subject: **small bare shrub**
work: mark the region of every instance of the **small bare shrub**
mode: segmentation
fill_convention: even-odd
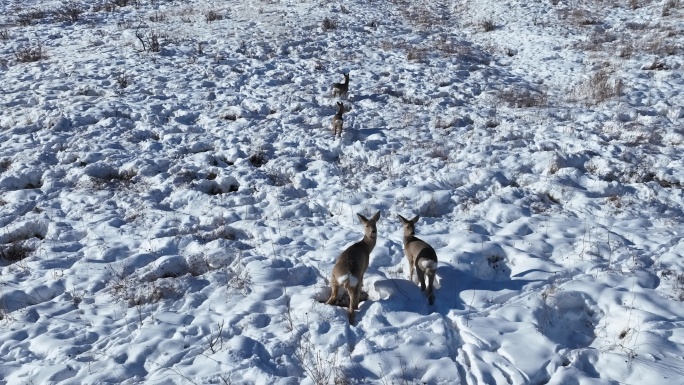
[[[144,34],[139,31],[140,25],[136,30],[135,35],[140,41],[143,47],[143,51],[152,52],[161,52],[161,45],[160,41],[161,35],[157,32],[153,31],[148,34]]]
[[[47,56],[44,52],[41,44],[37,46],[33,47],[21,47],[15,51],[15,57],[18,62],[25,63],[36,62],[47,58]]]
[[[260,167],[266,164],[268,160],[266,159],[266,155],[262,148],[257,151],[249,157],[249,160],[252,165],[256,167]]]
[[[218,325],[216,333],[209,331],[209,335],[205,335],[209,347],[213,355],[214,354],[223,349],[224,338],[223,337],[223,331],[225,324],[225,320],[222,320],[222,322],[217,324]]]
[[[219,20],[223,20],[224,18],[224,16],[220,14],[215,11],[211,10],[205,14],[205,19],[207,23],[208,23]]]
[[[165,21],[167,17],[165,14],[157,12],[155,12],[152,16],[148,17],[151,22],[161,22]]]
[[[38,9],[34,9],[27,12],[19,14],[17,22],[22,26],[27,26],[32,25],[34,20],[41,20],[45,18],[46,14],[47,13],[43,10]]]
[[[6,171],[11,167],[12,163],[11,159],[5,158],[0,160],[0,174],[5,172]]]
[[[488,128],[494,128],[498,127],[501,123],[499,120],[495,119],[489,119],[485,122],[485,126]]]
[[[334,30],[337,29],[337,22],[327,17],[325,17],[323,21],[321,26],[324,32],[325,31],[326,32],[330,30]]]
[[[18,17],[17,21],[20,26],[25,26],[23,27],[30,26],[32,23],[32,19],[26,14],[20,14]]]
[[[128,76],[124,74],[122,74],[118,76],[116,80],[120,88],[125,88],[130,84],[130,80]]]
[[[251,277],[248,271],[244,268],[241,257],[240,255],[235,261],[228,269],[230,276],[228,283],[233,289],[240,290],[244,294],[249,293],[252,285]]]
[[[488,19],[485,19],[480,21],[480,25],[484,32],[490,32],[495,30],[496,29],[496,25],[492,19],[486,18]]]
[[[79,20],[80,16],[84,11],[78,4],[69,2],[65,4],[56,10],[54,13],[57,19],[61,21],[71,22],[75,22]]]
[[[20,241],[15,241],[7,245],[0,246],[0,259],[7,261],[11,263],[17,262],[22,260],[26,258],[30,255],[33,250],[25,245]]]
[[[0,30],[0,40],[9,40],[9,31],[6,29],[2,29],[4,30]]]
[[[338,361],[338,357],[336,353],[325,353],[316,347],[307,336],[302,336],[299,340],[294,352],[294,357],[300,364],[311,381],[316,385],[326,385],[331,384],[340,385],[349,383]]]
[[[599,70],[592,74],[588,79],[581,83],[576,87],[575,94],[579,99],[583,99],[586,103],[590,105],[604,102],[614,97],[618,97],[623,93],[624,85],[621,79],[613,79],[606,70]]]

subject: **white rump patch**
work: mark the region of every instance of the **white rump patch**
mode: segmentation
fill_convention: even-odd
[[[342,276],[337,279],[339,285],[343,285],[346,283],[345,282],[349,281],[349,286],[354,287],[358,286],[358,279],[351,274],[350,275],[349,273]]]
[[[432,260],[425,259],[421,259],[418,263],[418,264],[421,269],[421,270],[425,271],[429,270],[436,271],[437,266],[437,262],[436,262]]]

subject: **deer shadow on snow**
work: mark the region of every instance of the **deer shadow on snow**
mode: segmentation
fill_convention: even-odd
[[[367,282],[374,287],[369,288],[375,298],[369,301],[367,292],[362,293],[362,300],[366,302],[359,307],[359,315],[361,319],[372,303],[380,303],[384,311],[401,311],[427,315],[435,312],[444,316],[453,310],[466,311],[470,306],[467,298],[462,298],[460,294],[468,290],[478,290],[492,292],[503,292],[514,295],[523,291],[531,284],[543,284],[549,280],[543,279],[528,279],[520,278],[521,274],[511,277],[511,270],[506,266],[504,261],[486,261],[492,264],[492,269],[500,269],[496,276],[489,278],[478,277],[471,272],[460,269],[448,262],[439,262],[436,275],[439,285],[434,289],[435,301],[433,305],[429,305],[426,292],[422,291],[419,283],[406,277],[379,279]],[[508,274],[501,274],[505,270]],[[340,301],[345,301],[343,297]]]

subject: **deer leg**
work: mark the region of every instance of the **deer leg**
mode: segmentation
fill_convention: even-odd
[[[413,281],[414,268],[415,268],[414,264],[410,257],[407,256],[407,258],[409,261],[409,280],[412,281]]]
[[[349,314],[349,322],[350,324],[354,324],[355,318],[355,312],[356,304],[358,300],[358,294],[357,292],[358,284],[357,287],[352,287],[347,284],[345,284],[345,288],[346,288],[350,298],[349,306],[348,310]]]
[[[416,268],[416,269],[420,284],[421,288],[421,291],[425,291],[426,287],[425,282],[425,272],[419,267]]]
[[[334,276],[331,280],[332,293],[326,304],[332,305],[336,303],[337,301],[338,290],[339,286],[336,281],[335,277]]]
[[[428,293],[427,291],[429,303],[431,305],[435,304],[434,303],[435,297],[433,293],[434,285],[434,271],[429,271],[427,275],[428,275]]]

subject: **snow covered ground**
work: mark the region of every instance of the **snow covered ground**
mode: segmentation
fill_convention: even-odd
[[[684,384],[684,126],[684,4],[677,0],[410,1],[181,0],[3,0],[0,9],[0,384]],[[349,326],[344,308],[320,303],[330,295],[328,280],[338,253],[362,236],[356,212],[368,216],[379,210],[378,237],[363,284],[369,298],[360,304],[356,325]],[[439,264],[435,305],[430,306],[417,284],[408,280],[399,216],[421,215],[416,234],[437,249]],[[330,95],[330,86],[351,73],[343,138],[333,138],[330,124],[338,99]]]

